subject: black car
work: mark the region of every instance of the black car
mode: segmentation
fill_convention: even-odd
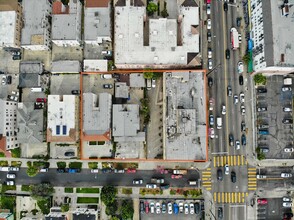
[[[208,42],[211,42],[212,40],[211,32],[207,32],[207,38]]]
[[[59,173],[67,173],[68,172],[68,168],[58,168],[57,171]]]
[[[224,2],[224,6],[222,7],[224,7],[224,11],[227,12],[228,10],[228,6],[227,2]]]
[[[223,174],[222,169],[218,169],[217,172],[217,179],[220,181],[224,180],[223,179]]]
[[[199,214],[200,210],[200,204],[199,203],[195,203],[195,207],[194,205],[195,209],[195,213],[198,214]]]
[[[8,75],[7,78],[7,84],[11,84],[12,78],[12,76]]]
[[[230,146],[234,146],[234,138],[232,134],[229,134],[229,142]]]
[[[237,27],[240,27],[241,25],[241,20],[242,18],[241,17],[237,17],[236,22]]]
[[[224,208],[220,207],[218,209],[218,218],[221,219],[223,218],[223,209]]]
[[[112,171],[112,169],[110,168],[103,168],[102,171],[104,173],[111,173]]]
[[[230,59],[230,50],[228,49],[226,49],[225,53],[226,59]]]
[[[293,213],[284,213],[283,216],[285,218],[291,219],[293,217]]]
[[[228,96],[232,96],[232,90],[231,86],[228,86],[227,89],[227,94]]]
[[[13,55],[12,58],[14,60],[21,60],[21,55]]]
[[[233,170],[231,173],[231,180],[234,184],[236,181],[236,174]]]
[[[241,142],[244,147],[246,144],[246,135],[244,134],[242,134],[241,138]]]
[[[257,92],[260,93],[267,93],[267,89],[263,87],[259,87],[258,89],[257,87]]]
[[[73,90],[70,92],[74,95],[79,95],[80,93],[80,91],[78,90]]]
[[[242,121],[241,124],[241,131],[245,131],[246,129],[246,125],[244,121]]]
[[[243,76],[241,74],[239,77],[239,84],[242,85],[243,85]]]
[[[285,124],[292,124],[293,123],[293,119],[289,118],[289,119],[286,118],[282,120],[282,123]]]
[[[209,77],[208,80],[208,86],[211,87],[213,86],[213,81],[212,77]]]
[[[143,201],[140,201],[140,213],[144,213],[145,211],[145,206]]]
[[[75,156],[75,153],[71,151],[67,152],[66,151],[64,155],[67,156]]]

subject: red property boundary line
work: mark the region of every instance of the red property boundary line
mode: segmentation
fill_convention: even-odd
[[[178,70],[162,69],[150,69],[146,70],[142,69],[118,69],[118,70],[102,72],[80,72],[81,77],[80,78],[80,160],[89,161],[100,161],[123,162],[207,162],[209,157],[208,156],[208,111],[208,104],[207,83],[207,75],[206,77],[207,72],[208,71],[204,70],[187,69],[187,70],[182,69]],[[199,72],[203,73],[204,77],[204,90],[206,98],[206,103],[205,107],[206,115],[206,159],[204,160],[175,160],[153,159],[117,159],[113,158],[105,159],[94,159],[84,158],[83,155],[83,75],[88,75],[111,74],[121,74],[140,73],[147,72],[145,71],[158,72],[162,72],[160,73],[167,72]]]

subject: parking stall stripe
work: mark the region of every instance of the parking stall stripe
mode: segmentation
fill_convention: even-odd
[[[214,193],[214,202],[216,202],[217,197],[217,193],[215,191]]]

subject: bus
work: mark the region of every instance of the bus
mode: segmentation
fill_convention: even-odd
[[[239,44],[238,33],[237,29],[234,27],[232,27],[230,31],[231,37],[231,39],[232,49],[235,50],[239,48]]]

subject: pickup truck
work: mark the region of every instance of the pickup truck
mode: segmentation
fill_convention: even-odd
[[[173,174],[177,175],[181,174],[182,175],[186,175],[187,174],[187,170],[173,170]]]

